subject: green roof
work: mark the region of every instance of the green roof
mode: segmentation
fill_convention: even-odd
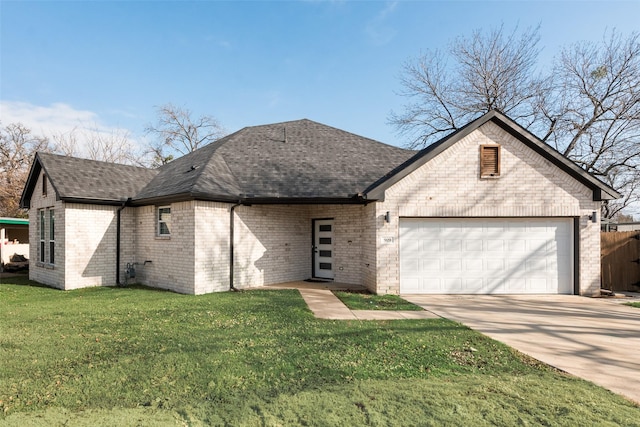
[[[0,218],[0,224],[17,225],[26,225],[30,224],[28,219],[16,218]]]

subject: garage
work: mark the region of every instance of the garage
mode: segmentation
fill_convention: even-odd
[[[572,294],[574,289],[573,218],[401,218],[399,226],[400,272],[400,292],[404,294]]]

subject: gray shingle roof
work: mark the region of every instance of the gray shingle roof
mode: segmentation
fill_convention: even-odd
[[[271,199],[346,199],[360,192],[398,165],[411,157],[416,152],[391,146],[319,123],[304,119],[294,121],[246,128],[165,165],[148,185],[134,197],[134,201],[140,202],[180,195],[185,198],[201,198],[217,200],[232,200],[244,197]]]
[[[136,204],[142,204],[194,199],[225,201],[250,200],[266,203],[319,202],[349,202],[354,195],[361,193],[370,200],[383,199],[385,189],[428,161],[459,140],[488,121],[493,121],[575,178],[594,190],[594,201],[619,197],[619,193],[586,172],[502,114],[492,111],[445,138],[419,152],[394,147],[306,119],[260,126],[248,127],[171,162],[155,170],[42,153],[37,154],[20,205],[27,208],[41,169],[45,170],[60,199],[100,203],[119,203],[131,197]]]
[[[63,200],[90,200],[100,202],[113,202],[122,201],[135,196],[159,171],[133,166],[84,159],[47,153],[37,153],[27,186],[23,195],[23,206],[29,199],[39,173],[43,168],[59,198]],[[35,180],[31,179],[35,174]]]

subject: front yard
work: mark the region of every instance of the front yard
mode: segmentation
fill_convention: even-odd
[[[64,292],[26,284],[24,279],[8,279],[15,283],[0,283],[0,361],[0,424],[13,426],[36,425],[346,425],[640,425],[640,409],[628,401],[590,383],[559,373],[460,325],[443,319],[388,321],[335,321],[315,319],[297,291],[257,291],[190,296],[139,288],[98,288]]]

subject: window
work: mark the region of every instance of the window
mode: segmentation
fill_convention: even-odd
[[[500,177],[500,145],[480,145],[480,173],[481,177]]]
[[[55,212],[52,208],[49,211],[49,263],[53,265],[55,262]]]
[[[38,258],[41,263],[45,263],[45,236],[46,232],[45,225],[45,213],[44,209],[38,210],[39,222],[39,233],[40,241]]]
[[[42,195],[45,196],[47,195],[47,179],[46,174],[43,174],[42,177]]]
[[[158,236],[170,236],[171,224],[171,207],[158,207],[158,221],[157,232]]]

